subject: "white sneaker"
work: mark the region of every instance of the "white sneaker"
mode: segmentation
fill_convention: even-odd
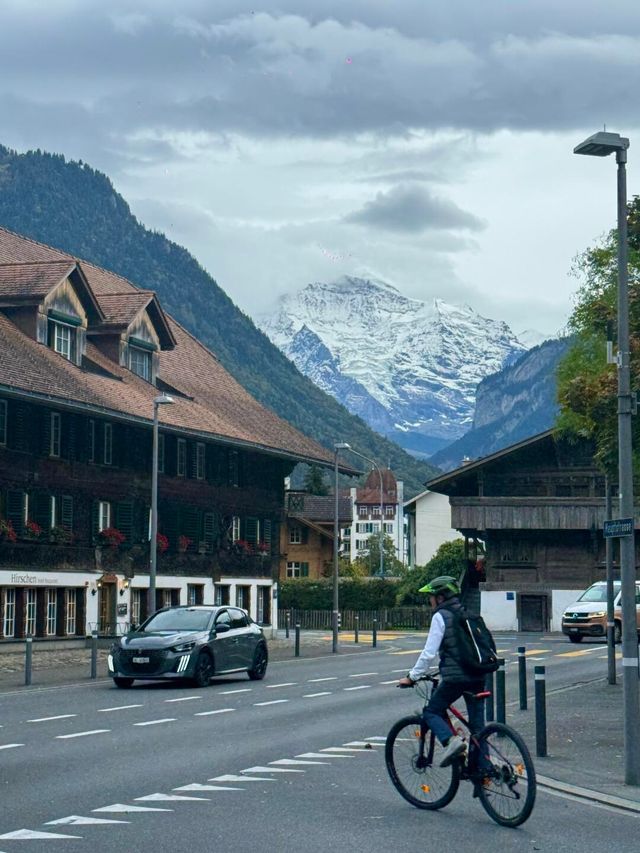
[[[466,751],[466,743],[461,737],[454,735],[449,740],[446,746],[440,762],[440,767],[446,767],[450,765],[456,757],[457,757]]]

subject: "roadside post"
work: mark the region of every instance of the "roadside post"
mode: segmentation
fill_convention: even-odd
[[[499,668],[496,672],[496,718],[497,722],[505,724],[506,720],[506,706],[505,667],[505,659],[498,659],[499,664]]]
[[[95,680],[97,677],[97,661],[98,639],[98,632],[93,630],[92,634],[91,649],[91,670],[90,677]]]
[[[33,644],[32,637],[28,636],[26,639],[25,656],[25,686],[31,685],[32,679],[32,656]]]
[[[355,644],[359,644],[359,616],[355,614],[354,621],[354,640]]]
[[[287,610],[285,614],[285,635],[286,639],[289,639],[290,633],[290,612]]]
[[[540,757],[547,757],[547,752],[546,701],[546,668],[542,665],[535,665],[534,670],[535,705],[536,756]]]
[[[520,710],[527,710],[528,705],[526,671],[526,648],[522,646],[518,648],[519,689],[519,694]]]
[[[372,636],[372,647],[375,648],[377,647],[377,619],[373,619]]]
[[[605,557],[607,601],[607,657],[608,683],[612,685],[616,684],[615,641],[614,598],[613,565],[614,537],[607,535],[608,531],[605,531]],[[608,475],[605,479],[605,513],[607,522],[612,521],[612,489]]]
[[[489,695],[486,699],[485,706],[485,713],[486,721],[490,722],[495,719],[494,708],[494,680],[493,673],[488,673],[485,677],[485,690],[489,691]]]
[[[300,623],[296,623],[295,628],[295,657],[300,657]]]

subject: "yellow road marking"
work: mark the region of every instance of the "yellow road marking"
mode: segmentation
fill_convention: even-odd
[[[383,632],[377,632],[377,640],[394,640],[402,637],[405,635],[399,633]],[[345,632],[339,631],[339,639],[346,642],[349,641],[353,642],[355,639],[355,634],[352,632]],[[368,643],[372,636],[372,631],[361,631],[359,634],[359,639],[364,642],[365,639]],[[326,635],[321,639],[328,640],[332,639],[332,635]]]
[[[416,649],[403,651],[397,651],[388,653],[388,654],[393,655],[416,655],[414,654],[419,653],[424,649],[420,648]]]
[[[551,652],[551,649],[530,649],[525,651],[525,657],[538,655]],[[518,652],[512,652],[513,655],[518,655]]]
[[[560,657],[570,657],[583,656],[587,655],[596,651],[601,651],[600,647],[594,647],[594,648],[575,651],[563,653],[559,653],[553,656]]]

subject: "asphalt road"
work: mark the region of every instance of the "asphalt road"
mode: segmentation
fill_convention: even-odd
[[[420,812],[403,801],[388,781],[380,745],[394,720],[418,708],[418,698],[410,691],[397,691],[393,684],[415,660],[423,638],[413,637],[386,643],[378,651],[273,663],[264,682],[251,682],[245,677],[219,679],[203,691],[186,686],[141,683],[128,690],[116,690],[109,681],[66,687],[0,693],[0,851],[56,849],[97,853],[132,849],[151,853],[267,850],[308,853],[340,847],[366,851],[414,851],[421,848],[479,850],[484,843],[511,850],[583,851],[585,847],[606,849],[614,842],[616,851],[637,851],[638,817],[612,808],[575,801],[566,795],[540,790],[532,818],[517,831],[497,827],[471,797],[471,787],[464,782],[455,801],[440,813]],[[517,645],[526,645],[530,657],[546,664],[549,691],[606,673],[606,648],[598,643],[573,646],[556,638],[512,636],[498,638],[509,668],[515,666]],[[508,677],[508,702],[517,699],[517,679]],[[42,832],[59,837],[37,837]]]

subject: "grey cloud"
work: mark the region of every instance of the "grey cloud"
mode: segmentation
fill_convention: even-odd
[[[361,209],[350,214],[344,219],[348,223],[369,226],[391,231],[415,233],[435,229],[442,230],[461,229],[475,231],[481,231],[485,226],[482,220],[463,210],[450,201],[432,196],[427,189],[410,185],[401,185],[385,193],[378,193],[375,199],[365,204]]]

